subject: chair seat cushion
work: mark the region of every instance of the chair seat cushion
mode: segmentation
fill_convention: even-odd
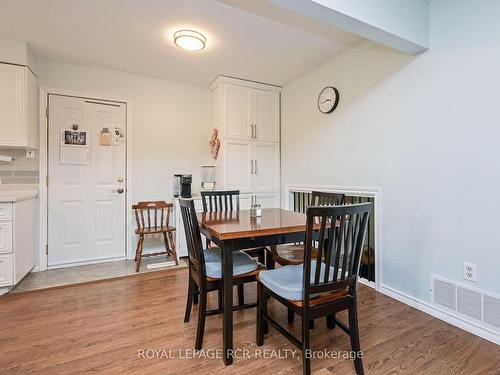
[[[258,263],[251,258],[248,254],[239,251],[233,253],[233,276],[241,275],[252,272],[258,269]],[[204,250],[206,273],[207,276],[211,278],[222,278],[221,265],[221,252],[219,248],[216,249],[208,249]]]
[[[272,270],[262,271],[259,275],[259,281],[269,289],[283,298],[294,301],[298,301],[303,299],[303,264],[299,265],[288,265]],[[316,269],[316,261],[311,261],[311,283],[313,283]],[[320,282],[324,279],[325,264],[321,262]],[[334,268],[330,267],[329,281],[333,281]]]

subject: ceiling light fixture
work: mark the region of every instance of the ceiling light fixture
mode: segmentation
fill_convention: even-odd
[[[206,43],[206,39],[201,33],[191,30],[180,30],[174,33],[174,43],[179,47],[191,51],[199,51],[205,48]]]

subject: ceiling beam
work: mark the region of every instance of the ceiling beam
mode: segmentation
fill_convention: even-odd
[[[429,0],[279,0],[218,0],[220,1],[258,14],[295,27],[299,27],[309,32],[322,35],[328,38],[339,29],[380,43],[409,54],[417,54],[429,48]]]

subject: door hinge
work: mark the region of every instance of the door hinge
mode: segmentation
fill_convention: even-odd
[[[45,113],[46,111],[46,117],[48,120],[49,116],[49,109],[47,105],[46,109]]]
[[[45,179],[46,181],[46,187],[50,186],[49,185],[49,178],[47,175]]]
[[[48,255],[48,244],[46,244],[45,251],[46,255]]]

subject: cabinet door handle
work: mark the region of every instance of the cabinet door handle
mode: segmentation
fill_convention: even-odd
[[[252,159],[250,165],[251,169],[250,167],[251,171],[251,174],[253,174],[253,161]]]
[[[258,125],[254,124],[254,137],[256,140],[257,136],[257,126]]]
[[[254,161],[255,165],[254,163],[255,167],[254,171],[256,171],[253,173],[257,174],[257,160]]]

